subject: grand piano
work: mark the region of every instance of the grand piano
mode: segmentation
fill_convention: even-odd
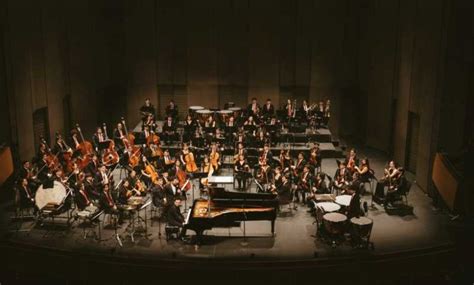
[[[209,190],[209,200],[200,199],[196,199],[189,211],[183,227],[184,235],[188,229],[196,232],[196,242],[201,243],[203,231],[218,227],[240,227],[240,222],[245,221],[267,220],[271,222],[271,231],[274,235],[274,228],[278,204],[277,195],[268,193],[249,193],[230,191],[225,191],[225,189],[220,187],[211,187]]]

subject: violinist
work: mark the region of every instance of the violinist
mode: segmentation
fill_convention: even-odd
[[[145,101],[144,105],[140,107],[140,112],[142,119],[143,122],[145,123],[145,121],[149,118],[150,114],[152,117],[155,117],[156,113],[155,107],[151,104],[151,102],[149,98],[146,98]]]
[[[240,142],[237,146],[237,148],[234,155],[234,162],[235,164],[238,160],[240,155],[244,156],[244,160],[247,155],[247,151],[248,150],[244,149],[244,145],[241,143]]]
[[[279,188],[282,183],[282,178],[284,175],[282,174],[282,170],[280,166],[278,166],[273,170],[272,181],[270,187],[271,191],[274,192]]]
[[[142,126],[142,130],[146,129],[144,128],[147,127],[148,127],[150,132],[155,132],[157,128],[157,126],[154,115],[150,114],[149,114],[146,119],[143,123]]]
[[[78,185],[78,186],[76,189],[75,201],[78,208],[78,209],[82,211],[83,210],[88,206],[92,204],[92,202],[87,193],[84,182]]]
[[[118,210],[115,202],[111,194],[109,184],[103,184],[102,186],[98,186],[102,189],[100,198],[100,202],[101,208],[105,210],[107,212],[117,212]]]
[[[273,117],[275,112],[274,111],[274,107],[271,101],[272,100],[268,98],[266,101],[265,105],[263,105],[261,113],[264,119],[266,120],[269,118]]]
[[[273,155],[271,151],[270,152],[270,147],[268,143],[266,143],[263,148],[263,149],[260,154],[259,159],[259,164],[262,165],[263,165],[263,162],[265,162],[265,164],[269,164],[272,160],[273,159]]]
[[[291,167],[293,171],[293,175],[297,177],[302,173],[305,165],[306,165],[306,161],[302,152],[301,151],[298,155],[298,158],[295,165],[292,165]]]
[[[170,117],[174,120],[172,121],[177,121],[178,117],[178,107],[173,100],[170,100],[168,105],[167,105],[165,109],[165,113],[167,117]]]
[[[256,177],[257,187],[258,185],[259,190],[265,192],[269,183],[270,183],[272,178],[272,174],[271,167],[267,164],[266,160],[262,160],[259,169],[257,170]]]
[[[108,185],[110,182],[110,180],[108,176],[106,166],[104,165],[100,165],[98,169],[100,170],[95,174],[94,183],[96,188],[97,187],[103,187],[104,185]]]
[[[91,175],[93,174],[86,174],[85,180],[83,184],[84,184],[84,189],[90,199],[97,200],[97,202],[100,198],[101,194],[100,187],[97,187],[95,183],[94,182],[94,177]]]
[[[348,187],[350,184],[351,179],[351,175],[349,171],[346,166],[345,162],[339,162],[339,167],[336,171],[335,176],[334,174],[333,184],[334,188],[338,191],[344,192]]]
[[[235,163],[234,168],[235,177],[238,183],[238,190],[246,190],[247,188],[247,180],[250,176],[250,168],[246,161],[245,162],[245,158],[243,154],[239,154],[241,155],[238,155],[238,159]]]
[[[142,175],[138,176],[136,170],[131,170],[129,174],[127,179],[129,182],[131,187],[136,190],[140,193],[144,193],[146,189],[142,181],[141,180]]]
[[[168,115],[167,119],[164,124],[162,130],[162,134],[161,134],[165,143],[169,145],[175,139],[176,135],[176,126],[173,120],[173,117],[169,116]]]
[[[175,159],[171,157],[171,156],[168,149],[166,149],[164,150],[163,159],[164,169],[167,171],[171,169],[174,165],[175,163]]]
[[[320,170],[321,166],[321,156],[319,148],[319,144],[317,144],[311,149],[310,154],[309,163],[313,170],[313,171],[317,171]]]
[[[348,156],[346,157],[345,162],[347,168],[351,173],[351,174],[355,171],[355,167],[359,165],[359,160],[357,157],[356,151],[353,147],[350,151]]]
[[[289,150],[282,148],[280,152],[279,158],[280,162],[280,166],[282,170],[283,173],[286,174],[292,169],[292,164],[293,162],[290,155]]]
[[[86,172],[90,174],[98,173],[100,164],[97,154],[94,154],[92,157],[92,158],[89,163],[85,169],[85,173]]]
[[[284,107],[287,118],[289,119],[293,118],[296,112],[295,107],[291,99],[287,99],[287,102]]]

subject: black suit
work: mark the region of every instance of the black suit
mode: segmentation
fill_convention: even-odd
[[[184,216],[181,214],[180,209],[180,208],[173,204],[173,205],[170,206],[167,211],[167,224],[171,226],[182,227],[185,220]]]
[[[271,105],[269,106],[268,107],[266,103],[262,108],[262,114],[265,118],[270,117],[272,117],[274,114],[274,108],[273,104],[269,104]]]

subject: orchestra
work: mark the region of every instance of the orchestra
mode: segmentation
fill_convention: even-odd
[[[182,200],[186,200],[195,180],[199,183],[199,190],[210,188],[209,177],[218,175],[226,168],[231,171],[237,183],[236,190],[243,192],[249,191],[250,185],[255,182],[258,192],[276,194],[280,203],[298,202],[313,208],[317,195],[332,193],[358,195],[358,186],[375,177],[367,158],[359,159],[355,149],[350,150],[345,160],[340,163],[332,181],[330,176],[321,172],[322,160],[320,145],[315,141],[307,152],[297,151],[296,158],[286,145],[276,146],[282,131],[290,122],[299,122],[309,125],[313,121],[319,126],[328,126],[330,115],[330,101],[311,104],[304,99],[300,108],[296,108],[296,100],[289,99],[281,109],[277,111],[270,98],[261,107],[255,97],[244,111],[207,113],[197,114],[190,111],[180,122],[178,106],[171,100],[164,110],[165,118],[159,128],[156,119],[157,111],[148,98],[139,110],[142,120],[137,132],[130,131],[124,119],[120,117],[110,138],[105,124],[96,127],[89,142],[78,124],[73,129],[68,142],[58,132],[52,151],[43,138],[38,147],[38,157],[32,161],[25,161],[18,172],[18,194],[23,204],[34,207],[35,192],[39,185],[55,180],[74,190],[74,201],[80,211],[93,204],[106,212],[118,214],[121,221],[122,206],[137,197],[151,197],[154,206],[163,208],[170,213],[169,223],[181,227],[184,222],[179,209]],[[402,172],[392,160],[377,184],[389,188],[382,195],[390,195],[390,190],[396,188]],[[126,172],[125,178],[118,179],[117,168]],[[230,167],[227,161],[226,156],[230,156]]]

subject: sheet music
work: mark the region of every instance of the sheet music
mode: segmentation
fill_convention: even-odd
[[[187,214],[187,216],[184,224],[187,225],[189,221],[191,214],[192,211],[190,209]]]

